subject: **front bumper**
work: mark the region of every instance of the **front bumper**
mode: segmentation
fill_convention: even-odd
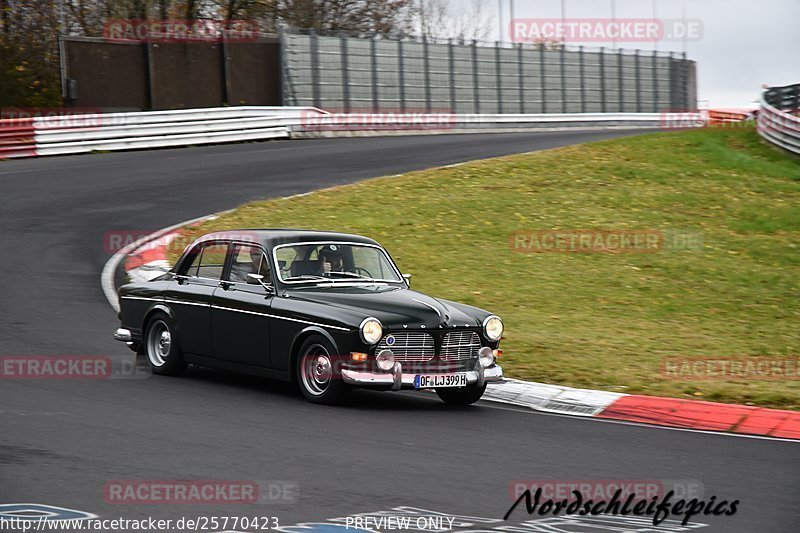
[[[118,328],[114,334],[114,339],[119,341],[126,342],[132,342],[132,335],[130,330],[123,328]]]
[[[343,381],[351,385],[363,387],[388,388],[395,391],[405,388],[414,388],[414,381],[419,372],[413,373],[403,373],[402,363],[396,362],[392,371],[388,372],[377,372],[342,368],[341,373]],[[465,371],[468,385],[476,384],[480,387],[485,383],[501,381],[503,377],[502,369],[497,363],[485,369],[478,361],[472,370]]]

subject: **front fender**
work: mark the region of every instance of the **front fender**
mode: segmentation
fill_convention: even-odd
[[[309,325],[295,335],[292,341],[292,350],[293,356],[297,356],[297,350],[303,339],[313,334],[319,334],[328,340],[332,345],[337,355],[339,352],[339,348],[338,344],[332,335],[328,331],[321,327],[317,326]]]

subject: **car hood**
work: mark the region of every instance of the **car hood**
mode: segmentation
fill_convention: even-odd
[[[478,327],[488,313],[482,310],[431,297],[419,292],[404,287],[364,284],[364,285],[309,287],[294,289],[289,292],[290,298],[337,308],[341,312],[349,314],[359,323],[368,316],[372,316],[380,320],[383,325],[390,330],[450,327]]]

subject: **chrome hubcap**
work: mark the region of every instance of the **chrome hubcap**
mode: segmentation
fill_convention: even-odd
[[[163,365],[170,352],[171,342],[171,334],[168,327],[164,321],[158,320],[152,325],[148,336],[147,349],[147,354],[150,361],[154,366],[159,367]]]
[[[301,379],[305,389],[311,394],[315,396],[321,395],[327,390],[332,378],[332,363],[328,351],[322,345],[314,345],[308,348],[303,358],[303,363],[301,366]]]

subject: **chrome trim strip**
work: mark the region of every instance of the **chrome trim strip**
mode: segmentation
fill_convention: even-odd
[[[195,306],[204,307],[211,307],[211,303],[205,303],[193,302],[177,300],[163,300],[164,303],[171,304],[175,304]]]
[[[121,296],[120,299],[130,299],[134,300],[151,301],[163,302],[165,301],[163,297],[159,298],[144,297],[134,296]]]
[[[221,306],[211,304],[211,309],[216,309],[241,313],[261,316],[268,317],[272,317],[272,315],[267,314],[258,312],[232,308]]]
[[[319,323],[288,317],[274,315],[270,314],[244,310],[214,305],[210,305],[212,309],[216,309],[261,316],[277,319],[290,321],[317,326],[345,331],[350,331],[349,328]]]
[[[412,298],[413,301],[420,303],[434,310],[440,318],[442,316],[441,312],[435,307],[432,305],[426,302],[422,301],[418,299]]]
[[[413,387],[416,373],[403,373],[401,364],[397,363],[393,370],[385,373],[358,371],[360,370],[341,369],[342,380],[351,385],[362,386],[388,386],[393,390],[398,390],[403,387]],[[503,380],[503,370],[498,364],[485,369],[481,368],[456,373],[465,373],[467,377],[467,383],[480,386],[484,383],[498,382]]]
[[[377,281],[353,282],[336,282],[320,281],[316,283],[316,287],[354,287],[359,286],[363,287],[365,284],[369,284],[371,286],[379,285],[380,286],[387,286],[390,284],[387,282],[381,281]],[[316,280],[307,280],[305,282],[313,282]],[[300,282],[287,282],[291,284],[298,283]]]

